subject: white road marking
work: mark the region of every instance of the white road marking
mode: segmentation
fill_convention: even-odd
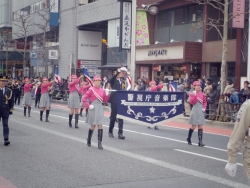
[[[139,134],[152,137],[157,138],[168,140],[176,142],[188,144],[186,143],[188,142],[184,141],[175,139],[159,136],[154,135],[140,132],[130,130],[126,129],[122,129],[125,131],[137,134]],[[227,150],[214,147],[209,146],[205,146],[205,148],[207,148],[219,151],[227,152]],[[52,116],[64,119],[68,119],[68,117],[66,117],[50,114],[50,116]],[[198,146],[198,144],[193,143],[193,146]],[[79,122],[85,123],[85,121],[79,120]],[[110,127],[107,125],[103,125],[103,127]],[[40,113],[37,111],[33,111],[32,109],[32,112]],[[15,108],[19,109],[23,109],[21,108],[15,107]],[[116,129],[119,129],[115,127],[113,127]],[[238,153],[241,155],[242,155],[242,153]]]
[[[219,161],[226,162],[226,163],[229,161],[222,159],[218,158],[209,156],[196,153],[183,150],[177,149],[173,149],[176,151],[177,151],[189,154],[198,156],[211,159]],[[236,163],[238,164],[237,165],[242,166],[244,165],[240,163]]]
[[[208,174],[193,170],[187,168],[172,164],[162,161],[148,157],[130,152],[123,150],[118,149],[116,148],[103,145],[103,146],[105,150],[125,156],[138,160],[155,165],[169,169],[175,171],[196,177],[201,178],[215,182],[219,184],[221,184],[232,187],[239,188],[249,188],[249,186],[245,184],[239,183],[233,181]],[[86,140],[79,138],[55,131],[51,130],[41,127],[35,126],[32,124],[25,122],[20,122],[17,120],[15,120],[16,122],[25,126],[45,132],[64,138],[86,144]],[[97,143],[92,143],[93,146],[97,147]]]

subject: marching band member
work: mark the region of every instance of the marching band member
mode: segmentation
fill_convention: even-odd
[[[83,78],[83,75],[81,75],[78,79],[76,75],[72,75],[71,77],[72,81],[71,83],[70,81],[68,85],[70,92],[68,103],[68,108],[70,108],[69,121],[69,127],[72,127],[72,120],[74,112],[75,114],[75,128],[80,128],[78,127],[79,111],[80,106],[79,99],[79,92],[78,94],[79,87],[79,83],[81,78]]]
[[[51,87],[53,82],[55,81],[53,81],[49,82],[47,78],[45,76],[42,80],[41,89],[41,96],[39,106],[41,108],[40,111],[40,121],[43,121],[43,113],[46,108],[46,122],[49,122],[48,117],[49,117],[50,107],[50,100],[48,92],[49,92],[49,87]]]
[[[242,153],[243,155],[243,162],[244,170],[247,176],[249,182],[250,184],[250,170],[249,165],[250,167],[250,160],[249,162],[250,156],[250,100],[247,100],[242,104],[240,109],[238,112],[233,132],[228,143],[227,148],[228,158],[228,162],[225,168],[226,172],[227,171],[228,175],[233,177],[236,175],[237,169],[237,164],[236,162],[238,153],[241,149],[242,144],[244,141],[244,148]]]
[[[101,88],[101,77],[99,76],[94,76],[93,81],[94,79],[94,87],[91,87],[83,97],[82,100],[83,104],[84,102],[85,107],[90,109],[85,123],[89,123],[91,126],[88,133],[87,144],[90,148],[91,146],[91,138],[96,125],[98,126],[98,148],[102,150],[103,149],[102,145],[102,141],[103,133],[102,125],[104,121],[104,113],[102,103],[103,103],[107,102],[109,97],[108,94],[108,90],[105,91],[105,90]],[[88,100],[89,98],[90,102],[89,104]]]
[[[4,146],[8,146],[10,144],[9,137],[9,128],[8,124],[9,116],[12,115],[13,111],[14,101],[12,95],[12,90],[7,87],[6,84],[6,77],[1,75],[0,76],[0,119],[2,119],[3,130],[4,142]]]
[[[117,90],[126,90],[126,85],[124,79],[123,79],[126,73],[127,73],[127,69],[125,67],[121,67],[117,72],[110,80],[109,82],[112,89]],[[111,104],[111,112],[109,128],[109,137],[114,138],[113,133],[113,129],[116,121],[117,111],[117,94],[116,92],[112,92],[110,96],[109,101]],[[125,137],[123,135],[123,119],[118,118],[118,138],[121,139],[125,139]]]
[[[30,82],[29,78],[25,78],[24,83],[25,81],[24,88],[24,94],[22,104],[23,102],[24,108],[24,116],[26,116],[26,111],[28,106],[28,117],[30,117],[31,107],[32,100],[31,95],[31,88],[33,87],[33,83],[30,83]]]
[[[163,85],[159,84],[156,86],[156,82],[155,81],[151,81],[149,84],[150,88],[149,87],[149,91],[153,92],[157,92],[157,90],[163,88]],[[159,130],[158,126],[153,127],[157,130]],[[151,129],[151,126],[148,126],[149,129]]]
[[[158,84],[156,87],[156,82],[155,81],[151,81],[149,84],[150,86],[149,91],[155,92],[159,89],[162,89],[163,87],[163,85],[162,84]]]
[[[83,98],[84,95],[88,90],[91,86],[90,84],[87,83],[89,82],[83,81],[80,88],[79,92]],[[80,115],[82,118],[82,112],[85,107],[84,106],[82,102],[82,106],[80,110]],[[86,109],[86,116],[87,118],[88,110],[88,109]]]
[[[188,123],[192,125],[192,126],[189,130],[188,136],[187,140],[189,145],[192,145],[191,140],[192,134],[197,124],[198,126],[198,137],[199,141],[198,145],[202,147],[205,146],[202,141],[203,133],[202,125],[205,123],[204,113],[205,113],[207,105],[206,97],[205,96],[202,92],[201,85],[199,81],[195,81],[193,84],[195,90],[193,92],[189,94],[190,100],[190,104],[194,106],[193,107],[191,111],[190,116]]]

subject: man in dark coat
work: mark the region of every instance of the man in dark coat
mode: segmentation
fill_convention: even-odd
[[[8,125],[9,115],[11,115],[13,111],[13,106],[14,102],[12,94],[12,90],[7,87],[6,86],[6,80],[7,80],[5,76],[0,76],[0,117],[2,120],[3,127],[4,145],[7,146],[10,144],[9,137],[9,129]]]
[[[127,72],[127,70],[125,67],[121,67],[123,68],[118,69],[117,73],[109,80],[110,85],[113,90],[126,90],[126,84],[123,78]],[[109,137],[114,138],[113,133],[113,129],[116,121],[117,111],[117,94],[116,92],[112,92],[110,96],[109,101],[111,104],[111,112],[109,128]],[[118,138],[121,139],[125,139],[125,137],[123,135],[123,119],[118,118],[117,120],[118,122],[118,130],[119,128],[118,134]]]

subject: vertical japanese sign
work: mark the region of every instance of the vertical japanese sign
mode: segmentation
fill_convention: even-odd
[[[232,13],[234,17],[233,18],[231,24],[232,28],[244,28],[245,16],[245,0],[233,0],[232,6],[231,10],[232,8]]]
[[[122,2],[122,8],[121,25],[121,48],[126,50],[130,49],[131,41],[131,34],[132,16],[132,2]]]

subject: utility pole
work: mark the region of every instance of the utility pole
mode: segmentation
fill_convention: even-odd
[[[136,58],[136,26],[137,14],[136,9],[137,11],[137,0],[132,0],[132,26],[131,43],[131,62],[130,60],[131,65],[131,69],[132,85],[132,91],[134,88],[134,83],[136,79],[135,78],[135,74]]]

